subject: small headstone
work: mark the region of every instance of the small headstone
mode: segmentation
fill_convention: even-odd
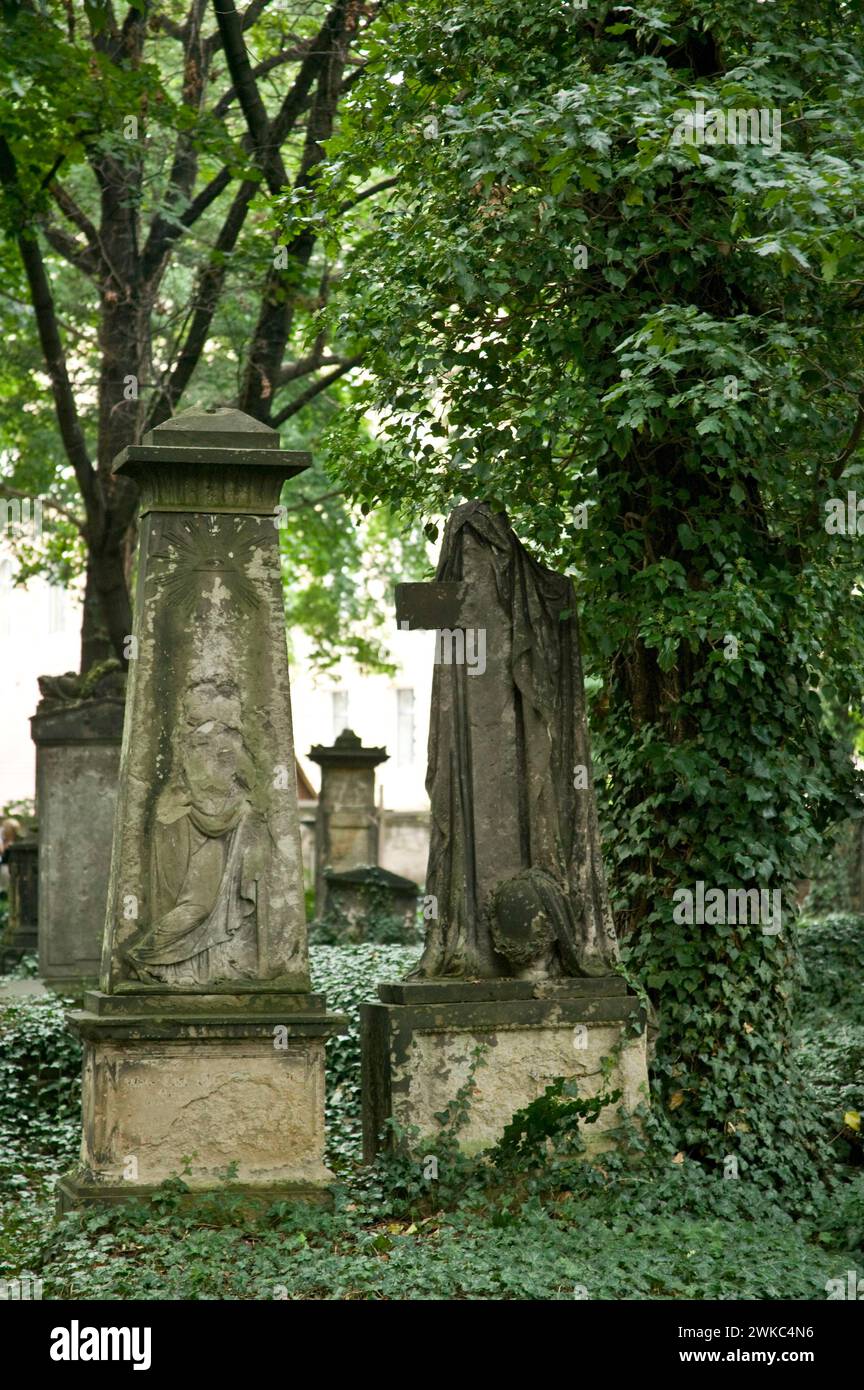
[[[9,871],[8,906],[8,923],[0,945],[0,968],[8,969],[25,955],[37,953],[38,944],[38,837],[31,835],[12,843],[5,853]]]
[[[73,673],[58,677],[40,677],[41,699],[31,722],[31,734],[36,747],[36,801],[40,841],[39,864],[39,974],[48,984],[68,987],[96,981],[99,975],[124,716],[124,675],[114,661],[91,682]]]
[[[329,921],[338,925],[341,940],[352,942],[367,940],[410,941],[415,939],[417,911],[418,885],[411,880],[374,865],[337,872],[329,869],[325,870]]]
[[[337,873],[378,863],[378,819],[375,802],[375,768],[389,758],[385,747],[364,747],[359,737],[351,729],[344,729],[331,746],[314,745],[308,756],[321,767],[321,784],[316,815],[315,856],[316,918],[320,920],[329,914],[329,881],[326,875],[329,870]]]

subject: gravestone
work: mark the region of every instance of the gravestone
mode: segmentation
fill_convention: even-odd
[[[364,747],[359,737],[351,729],[344,729],[331,746],[314,745],[308,755],[321,769],[321,784],[316,815],[315,868],[316,918],[322,919],[328,914],[329,888],[325,871],[341,872],[378,864],[378,823],[375,802],[375,768],[389,757],[384,747]]]
[[[459,1136],[466,1151],[495,1143],[514,1112],[538,1097],[557,1076],[576,1078],[585,1097],[620,1088],[625,1111],[647,1099],[644,1018],[617,971],[618,950],[602,864],[573,590],[569,579],[541,567],[522,547],[503,514],[475,501],[454,510],[447,524],[435,583],[397,586],[397,618],[401,627],[433,629],[438,633],[432,696],[427,784],[431,805],[431,835],[426,887],[427,945],[409,979],[379,988],[379,1003],[362,1006],[364,1149],[369,1159],[376,1153],[384,1120],[392,1117],[434,1141],[437,1117],[472,1075],[472,1057],[479,1046],[484,1059],[473,1077],[471,1113]],[[618,1115],[611,1105],[589,1130],[589,1149],[602,1148]],[[613,1058],[607,1078],[602,1060]]]
[[[94,984],[99,974],[124,715],[124,677],[114,662],[111,670],[89,687],[76,675],[40,678],[41,700],[31,720],[31,735],[36,746],[36,804],[40,836],[39,869],[39,974],[50,986],[75,986],[86,980]]]
[[[122,452],[113,468],[139,485],[141,516],[133,637],[100,983],[69,1020],[84,1045],[82,1166],[60,1184],[60,1207],[144,1196],[176,1174],[195,1192],[217,1189],[227,1180],[256,1202],[286,1198],[325,1199],[331,1175],[324,1164],[324,1050],[326,1039],[343,1024],[310,989],[286,644],[276,518],[282,481],[308,466],[308,456],[281,451],[277,432],[235,410],[185,411]]]
[[[370,926],[375,926],[379,941],[383,927],[389,929],[387,939],[398,942],[412,939],[416,930],[418,888],[416,882],[374,865],[342,871],[325,870],[329,919],[337,924],[346,941],[362,941],[367,939]]]
[[[0,945],[0,969],[7,970],[27,954],[35,954],[38,948],[38,839],[36,835],[30,835],[11,844],[6,852],[9,874],[8,923]]]

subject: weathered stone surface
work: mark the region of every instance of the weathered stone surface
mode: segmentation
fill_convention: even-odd
[[[284,988],[309,989],[289,683],[275,514],[282,482],[306,463],[271,446],[257,445],[251,465],[231,447],[217,467],[184,458],[184,447],[160,445],[161,427],[152,432],[155,458],[142,446],[124,452],[117,467],[142,485],[140,564],[135,616],[136,659],[132,660],[102,977],[104,989],[130,979],[198,989],[219,980],[278,980]],[[187,431],[172,420],[167,437],[207,438],[208,415],[194,412]],[[242,437],[244,416],[229,411],[230,421],[215,419],[214,436]],[[214,512],[211,483],[215,474],[234,511]],[[199,509],[176,511],[180,475],[185,506]]]
[[[216,1024],[197,1025],[171,1038],[141,1037],[130,1047],[130,1039],[101,1038],[86,1049],[83,1078],[85,1103],[81,1162],[93,1185],[123,1185],[130,1195],[140,1186],[153,1186],[176,1174],[195,1190],[217,1187],[233,1164],[237,1168],[233,1180],[242,1185],[276,1187],[279,1183],[326,1184],[330,1176],[324,1165],[324,1036],[292,1036],[284,1050],[274,1047],[273,1027],[263,1026],[258,1034],[230,1036]],[[185,1156],[192,1157],[184,1176]]]
[[[417,911],[417,883],[376,866],[367,866],[339,872],[327,869],[324,875],[327,888],[328,914],[331,920],[344,923],[349,940],[363,940],[365,924],[389,919],[399,924],[408,932],[415,928]]]
[[[116,804],[124,710],[122,695],[64,700],[46,696],[31,720],[31,732],[36,748],[36,799],[39,828],[39,972],[47,982],[60,985],[98,979],[107,899],[113,824]]]
[[[541,567],[521,545],[503,514],[478,501],[455,508],[447,522],[435,584],[396,586],[397,619],[404,626],[438,629],[438,648],[432,694],[427,785],[433,812],[425,892],[438,906],[428,925],[425,951],[415,973],[424,978],[603,976],[615,972],[617,945],[604,876],[594,795],[574,595],[570,579]]]
[[[554,998],[578,1000],[627,995],[627,986],[623,977],[604,977],[569,978],[553,981],[540,981],[505,979],[474,981],[436,979],[428,981],[412,980],[381,984],[378,989],[380,1000],[385,1003],[414,1004],[455,1003]]]
[[[384,747],[364,747],[358,736],[350,729],[344,729],[331,746],[314,745],[308,756],[321,767],[321,785],[316,814],[315,849],[316,880],[316,918],[320,920],[328,914],[330,900],[328,871],[339,872],[378,864],[378,820],[375,802],[375,768],[389,757]]]
[[[483,1049],[483,1060],[475,1071],[468,1120],[458,1133],[459,1145],[466,1153],[476,1153],[496,1143],[515,1112],[537,1099],[558,1076],[577,1079],[579,1094],[587,1098],[620,1088],[621,1101],[604,1109],[596,1123],[585,1127],[586,1157],[611,1146],[608,1131],[619,1122],[620,1115],[648,1102],[644,1024],[635,998],[619,993],[602,996],[591,990],[568,998],[544,999],[488,998],[488,981],[478,985],[479,999],[469,997],[474,986],[463,982],[461,1002],[402,1004],[377,1003],[362,1006],[364,1156],[370,1162],[380,1146],[383,1122],[392,1116],[404,1127],[416,1126],[432,1153],[441,1126],[435,1114],[442,1112],[468,1080],[475,1048]],[[615,1063],[608,1077],[601,1071],[601,1059],[615,1055]],[[637,1037],[626,1036],[634,1015],[641,1024]]]
[[[276,433],[237,411],[186,412],[122,454],[114,468],[134,478],[142,490],[138,582],[100,988],[69,1019],[84,1044],[84,1132],[81,1169],[61,1185],[61,1206],[144,1194],[175,1173],[197,1191],[218,1187],[231,1167],[235,1184],[257,1196],[323,1194],[330,1176],[323,1162],[324,1045],[343,1022],[310,993],[288,670],[276,524],[281,482],[306,465],[306,458],[281,451]],[[191,1173],[182,1175],[183,1155],[192,1155]]]

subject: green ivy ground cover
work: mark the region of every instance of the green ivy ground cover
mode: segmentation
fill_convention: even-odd
[[[828,1281],[864,1267],[864,1174],[859,1137],[842,1117],[861,1108],[864,1013],[860,992],[864,920],[844,915],[805,927],[800,934],[807,975],[799,1012],[798,1055],[801,1103],[813,1111],[836,1158],[833,1172],[779,1191],[750,1177],[731,1180],[665,1148],[662,1115],[652,1117],[643,1139],[596,1167],[578,1158],[578,1134],[563,1125],[480,1164],[462,1161],[446,1141],[441,1145],[439,1179],[429,1181],[417,1156],[386,1160],[371,1169],[358,1165],[359,1111],[358,1005],[381,980],[402,975],[416,957],[416,948],[382,945],[313,948],[314,983],[351,1021],[350,1032],[328,1048],[328,1124],[332,1163],[340,1178],[333,1211],[278,1204],[254,1221],[241,1215],[229,1193],[184,1213],[171,1186],[152,1205],[52,1219],[55,1176],[75,1161],[79,1131],[78,1050],[63,1026],[62,1005],[50,998],[7,1003],[0,1014],[0,1277],[40,1276],[44,1298],[119,1299],[213,1298],[540,1299],[821,1299]]]

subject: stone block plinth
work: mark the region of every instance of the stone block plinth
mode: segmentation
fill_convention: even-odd
[[[193,1194],[229,1187],[259,1201],[292,1200],[326,1201],[332,1176],[324,1162],[324,1042],[345,1020],[326,1012],[323,996],[269,992],[213,992],[183,999],[155,990],[149,994],[85,994],[85,1009],[69,1014],[70,1025],[83,1042],[84,1115],[80,1169],[62,1179],[60,1208],[146,1198],[165,1180],[180,1177]]]
[[[422,1140],[432,1145],[441,1128],[437,1116],[467,1082],[476,1049],[481,1048],[481,1059],[475,1070],[469,1117],[457,1136],[464,1153],[478,1153],[497,1142],[514,1113],[539,1097],[559,1077],[576,1079],[580,1096],[587,1098],[620,1089],[621,1101],[606,1108],[584,1132],[587,1157],[612,1146],[609,1131],[619,1122],[620,1114],[648,1101],[644,1018],[639,1004],[619,977],[536,982],[513,980],[407,982],[379,986],[379,1002],[361,1005],[364,1157],[370,1162],[382,1144],[382,1125],[391,1116],[403,1127],[417,1126]],[[614,1059],[608,1075],[601,1069],[604,1057]]]

